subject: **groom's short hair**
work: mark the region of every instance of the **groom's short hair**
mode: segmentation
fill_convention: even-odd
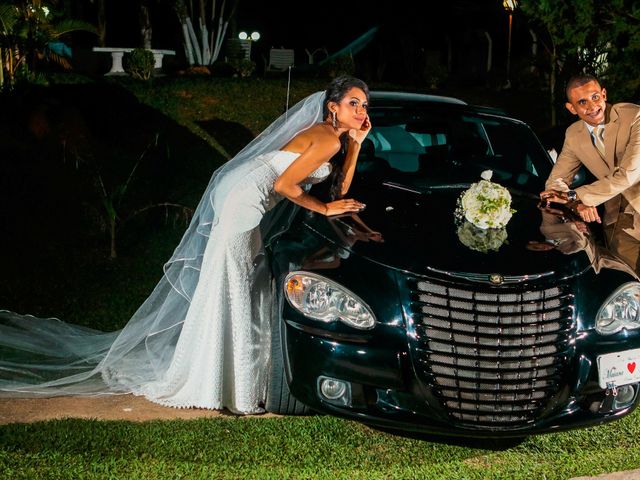
[[[566,98],[570,101],[569,91],[574,88],[579,87],[588,83],[594,81],[601,87],[601,84],[597,77],[592,74],[580,74],[574,75],[570,77],[566,84],[565,90]]]

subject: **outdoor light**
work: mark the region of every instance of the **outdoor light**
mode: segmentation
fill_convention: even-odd
[[[251,55],[251,48],[252,42],[259,40],[260,36],[259,32],[255,31],[249,34],[245,31],[241,31],[238,35],[241,44],[244,51],[244,55],[245,59],[250,59]]]
[[[518,4],[517,0],[503,0],[503,6],[509,15],[508,20],[508,47],[507,56],[506,77],[506,81],[505,88],[510,88],[510,65],[511,47],[512,25],[512,16],[515,9],[517,8]]]
[[[245,31],[241,31],[237,37],[241,40],[245,40],[256,41],[260,39],[260,35],[259,32],[255,31],[250,34],[250,35],[246,32]]]
[[[517,0],[503,0],[503,6],[507,12],[511,13],[512,12],[517,8],[518,4]]]

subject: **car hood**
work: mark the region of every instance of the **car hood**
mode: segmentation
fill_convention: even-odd
[[[455,185],[419,190],[385,183],[381,191],[359,192],[358,199],[368,204],[364,212],[327,218],[317,215],[306,218],[305,224],[339,248],[342,256],[354,254],[389,267],[421,275],[453,273],[512,276],[552,275],[557,278],[575,275],[598,263],[599,253],[585,225],[571,220],[566,211],[540,210],[536,195],[510,189],[514,214],[504,230],[480,230],[466,222],[457,221],[454,215],[457,198],[470,185]]]

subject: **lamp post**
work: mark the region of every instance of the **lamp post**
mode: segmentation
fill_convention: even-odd
[[[245,58],[250,60],[251,47],[251,43],[260,39],[260,32],[254,31],[250,34],[242,30],[238,35],[240,42],[245,53]]]
[[[518,4],[517,0],[503,0],[503,6],[508,14],[508,47],[507,52],[506,75],[506,79],[505,88],[511,88],[510,77],[510,67],[511,47],[512,25],[512,18],[514,10],[517,8]]]

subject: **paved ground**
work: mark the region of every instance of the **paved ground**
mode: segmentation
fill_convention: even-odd
[[[178,419],[191,419],[207,417],[219,417],[232,414],[228,412],[202,409],[181,409],[166,407],[150,402],[141,397],[130,395],[113,395],[97,397],[66,397],[15,399],[0,399],[0,424],[34,422],[53,419],[72,418],[139,421]],[[269,413],[260,417],[274,416]]]
[[[575,477],[569,480],[636,480],[640,479],[640,469],[630,471],[613,473],[609,474],[604,474],[592,477],[583,476],[581,477]]]

